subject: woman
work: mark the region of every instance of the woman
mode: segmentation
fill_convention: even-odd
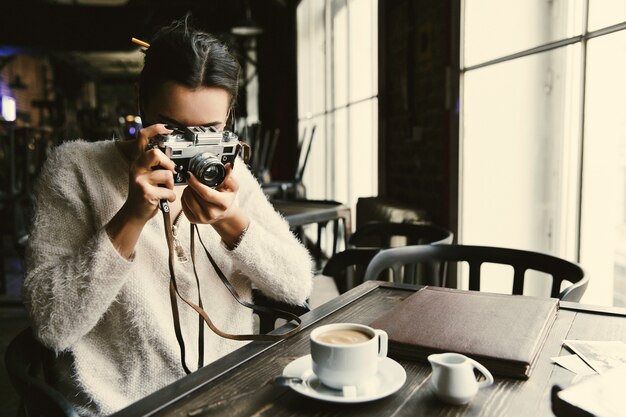
[[[171,132],[164,124],[187,126],[212,125],[221,130],[227,125],[237,94],[239,66],[224,46],[211,36],[191,28],[182,20],[158,31],[147,50],[139,85],[140,104],[145,125],[134,142],[73,142],[62,145],[50,155],[41,175],[34,226],[29,241],[24,297],[37,338],[58,354],[54,366],[59,388],[83,415],[110,414],[184,376],[170,308],[168,254],[162,216],[158,214],[158,200],[168,200],[179,246],[190,248],[189,223],[196,223],[204,243],[234,287],[249,301],[252,284],[271,297],[295,304],[303,304],[311,290],[312,266],[310,256],[289,230],[285,221],[274,210],[241,159],[227,169],[227,178],[216,190],[205,186],[192,176],[187,179],[188,186],[173,186],[174,163],[159,150],[147,147],[151,137]],[[198,252],[195,264],[200,278],[204,309],[218,328],[231,334],[249,334],[252,329],[252,312],[238,305],[221,282],[204,253]],[[187,344],[186,364],[197,364],[198,314],[179,302],[181,329]],[[221,338],[207,329],[203,332],[205,365],[239,347],[243,343]],[[198,299],[192,263],[175,260],[179,292],[190,300]]]

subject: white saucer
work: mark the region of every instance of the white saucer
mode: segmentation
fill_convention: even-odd
[[[343,391],[331,389],[322,384],[312,370],[312,362],[310,354],[299,358],[293,361],[286,366],[283,371],[283,376],[297,377],[301,378],[304,382],[290,384],[291,388],[299,393],[312,398],[333,402],[348,403],[355,403],[371,401],[385,397],[392,394],[401,388],[406,380],[406,373],[403,367],[398,363],[392,359],[387,357],[379,359],[378,371],[372,382],[364,389],[357,390],[353,395],[344,395]]]

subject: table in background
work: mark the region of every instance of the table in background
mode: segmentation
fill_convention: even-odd
[[[324,200],[298,200],[273,200],[272,203],[277,211],[281,213],[288,222],[291,228],[298,234],[300,239],[304,241],[302,227],[311,224],[317,224],[317,240],[315,244],[315,253],[313,254],[320,268],[322,254],[321,249],[322,231],[330,221],[333,223],[333,244],[331,256],[337,252],[338,241],[340,237],[339,230],[339,223],[342,222],[342,233],[344,241],[344,248],[348,248],[348,242],[352,231],[351,220],[351,210],[349,206],[336,201]]]
[[[562,346],[562,339],[603,340],[626,340],[626,309],[593,307],[566,302],[561,302],[561,308],[530,378],[526,380],[497,377],[493,385],[481,390],[469,405],[461,406],[446,405],[437,400],[430,388],[430,366],[420,362],[400,361],[407,373],[407,381],[399,391],[387,398],[360,404],[342,404],[318,401],[301,395],[287,388],[267,388],[267,383],[275,376],[281,374],[285,366],[298,357],[309,354],[309,334],[316,326],[336,322],[352,322],[368,324],[414,292],[418,287],[375,281],[369,281],[302,316],[304,330],[282,342],[253,342],[124,409],[114,416],[186,416],[189,411],[208,404],[217,404],[212,412],[204,415],[243,416],[450,416],[551,416],[550,391],[554,383],[566,388],[572,381],[574,374],[553,363],[550,358],[568,353]]]

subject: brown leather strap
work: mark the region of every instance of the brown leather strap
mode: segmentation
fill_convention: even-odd
[[[203,318],[199,314],[198,319],[199,323],[198,336],[198,369],[204,366],[204,322]],[[193,227],[191,230],[191,249],[190,247],[192,263],[194,274],[197,286],[199,306],[203,310],[203,304],[201,296],[200,283],[196,268],[195,261],[195,247],[194,242]]]
[[[225,276],[205,246],[197,229],[197,225],[191,225],[191,256],[198,289],[199,306],[183,297],[178,290],[174,269],[174,250],[171,219],[168,205],[166,201],[161,201],[160,206],[163,212],[165,231],[169,252],[169,257],[168,261],[170,273],[170,298],[175,331],[177,340],[180,346],[182,366],[186,373],[191,373],[185,362],[185,347],[180,326],[180,319],[178,311],[177,297],[197,312],[202,320],[206,323],[213,332],[222,337],[234,340],[247,340],[276,341],[288,338],[300,330],[301,319],[293,313],[277,309],[252,304],[241,298],[235,289]],[[263,334],[252,334],[236,335],[223,332],[215,326],[202,307],[202,301],[200,295],[200,285],[195,266],[195,242],[194,229],[212,265],[223,283],[238,303],[245,307],[277,317],[296,322],[296,327],[284,333],[275,335]],[[203,354],[203,327],[201,322],[201,330],[199,334],[202,339],[199,343],[199,367],[203,366],[202,360]]]
[[[170,282],[169,286],[170,298],[173,319],[176,338],[180,347],[182,367],[187,374],[192,373],[186,365],[185,356],[185,346],[180,325],[180,321],[176,296],[178,292],[176,285],[173,262],[174,258],[174,252],[172,230],[172,225],[169,206],[166,201],[162,200],[160,204],[164,219],[166,238],[169,252],[168,263],[170,274]]]
[[[301,324],[301,319],[293,313],[278,309],[253,304],[246,301],[240,296],[232,285],[225,276],[205,246],[198,231],[198,237],[204,249],[207,256],[221,280],[233,297],[239,304],[252,310],[269,314],[278,318],[282,318],[290,321],[294,320],[298,323],[296,327],[280,335],[253,334],[249,335],[233,335],[213,330],[223,337],[236,340],[264,340],[268,341],[277,340],[281,340],[291,336],[298,332]],[[197,229],[197,225],[193,224],[190,227]]]

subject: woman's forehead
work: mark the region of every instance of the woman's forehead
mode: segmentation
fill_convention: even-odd
[[[166,82],[159,89],[147,105],[146,111],[149,118],[157,122],[168,122],[186,126],[225,123],[230,105],[230,96],[227,90],[217,87],[203,87],[192,89],[174,82]]]

